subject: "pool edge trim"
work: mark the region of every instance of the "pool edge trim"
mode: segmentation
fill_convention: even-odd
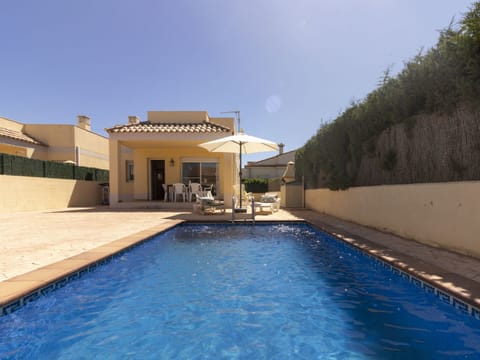
[[[432,274],[423,270],[416,270],[412,264],[420,262],[408,255],[399,253],[387,247],[379,245],[360,236],[351,234],[340,233],[326,228],[320,224],[309,221],[304,221],[313,227],[333,237],[337,240],[353,248],[389,268],[400,276],[406,279],[427,292],[433,293],[436,297],[480,321],[480,300],[473,299],[455,291],[448,287],[438,280],[432,279]],[[457,277],[462,276],[440,269],[440,272],[451,277]],[[473,284],[475,281],[462,277],[464,281]],[[390,256],[383,254],[383,252],[391,252]],[[429,268],[438,267],[428,263]]]
[[[86,251],[65,259],[0,282],[0,316],[8,315],[30,302],[47,293],[63,286],[71,280],[80,276],[111,260],[115,256],[153,238],[153,237],[184,223],[198,223],[209,224],[216,223],[231,224],[230,221],[222,220],[212,221],[184,220],[176,219],[165,222],[153,227],[137,232]],[[443,285],[443,284],[428,277],[432,275],[426,272],[412,268],[411,264],[419,261],[405,254],[401,254],[387,247],[379,245],[360,236],[326,228],[323,224],[304,219],[296,219],[294,220],[266,220],[258,221],[257,224],[281,223],[302,223],[307,224],[331,236],[390,268],[401,276],[428,292],[434,293],[437,297],[476,319],[480,320],[480,303]],[[388,250],[393,253],[390,257],[381,253]],[[463,277],[466,282],[474,283],[474,281]],[[450,276],[460,276],[455,274],[447,272]],[[246,225],[255,225],[251,222],[245,222]],[[47,273],[48,276],[41,276],[42,272]],[[238,226],[244,222],[237,222]]]
[[[136,246],[156,236],[181,224],[186,222],[186,220],[175,219],[167,221],[155,226],[126,236],[51,264],[36,269],[0,282],[0,316],[8,315],[20,308],[24,305],[57,288],[62,287],[71,280],[80,276],[111,260],[115,256]]]

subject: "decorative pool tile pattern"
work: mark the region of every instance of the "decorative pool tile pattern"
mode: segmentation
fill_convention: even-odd
[[[473,306],[449,294],[433,285],[422,280],[408,273],[381,259],[334,235],[329,233],[327,233],[330,238],[338,241],[344,245],[344,246],[368,257],[378,264],[392,271],[394,274],[411,282],[415,285],[421,288],[428,293],[433,294],[442,301],[453,306],[464,313],[468,314],[480,321],[480,309]],[[317,230],[324,233],[323,230]]]
[[[24,304],[24,298],[21,298],[3,307],[2,310],[1,314],[2,316],[13,312],[21,308]]]
[[[473,307],[472,310],[472,314],[476,319],[480,320],[480,310],[476,308]]]
[[[469,313],[469,308],[468,304],[465,303],[455,298],[453,298],[453,305],[458,309],[466,313]],[[473,311],[472,314],[473,316]]]
[[[58,280],[27,295],[15,301],[0,308],[0,316],[7,315],[19,309],[23,306],[31,302],[36,300],[43,295],[46,295],[51,292],[66,285],[71,281],[78,278],[82,275],[92,271],[98,267],[98,265],[94,264],[84,269],[82,269],[70,275],[65,278]]]
[[[438,288],[402,270],[379,258],[332,234],[319,229],[315,227],[314,228],[322,234],[335,241],[342,246],[368,257],[373,260],[376,264],[386,268],[392,271],[392,273],[411,282],[415,285],[421,288],[428,293],[433,294],[442,301],[453,306],[459,310],[474,317],[475,319],[480,320],[480,309],[470,305]],[[86,273],[94,271],[98,267],[108,263],[113,259],[123,254],[127,251],[150,239],[153,236],[149,236],[141,241],[118,252],[96,262],[65,277],[35,291],[0,308],[0,316],[7,315],[19,309],[23,306],[54,290],[65,286],[71,281],[77,279]]]
[[[0,316],[7,315],[19,309],[23,306],[37,299],[43,295],[45,295],[55,290],[65,286],[70,282],[77,279],[86,274],[93,271],[99,267],[108,263],[113,259],[123,255],[127,251],[151,239],[154,236],[149,236],[134,244],[129,246],[118,252],[108,256],[72,273],[65,277],[49,284],[34,291],[23,297],[3,306],[0,306]]]
[[[426,291],[430,293],[435,293],[435,287],[434,287],[429,284],[423,282],[419,280],[422,284],[422,286],[425,290]]]

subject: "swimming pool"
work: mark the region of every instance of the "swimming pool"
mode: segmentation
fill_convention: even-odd
[[[108,263],[0,319],[0,358],[88,359],[93,358],[243,358],[422,359],[478,358],[480,351],[480,322],[404,279],[398,274],[347,245],[305,224],[247,225],[196,225],[179,226],[114,258]]]

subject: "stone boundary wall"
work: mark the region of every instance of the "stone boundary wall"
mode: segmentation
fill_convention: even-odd
[[[327,189],[318,189],[306,190],[305,197],[306,207],[315,211],[327,214],[362,225],[388,232],[424,243],[480,258],[480,182],[475,180],[470,182],[432,183],[425,184],[389,185],[350,188],[344,191],[331,191]]]
[[[21,176],[0,175],[0,212],[33,211],[63,209],[70,207],[86,207],[95,206],[101,204],[101,187],[97,182],[93,181],[57,179]]]

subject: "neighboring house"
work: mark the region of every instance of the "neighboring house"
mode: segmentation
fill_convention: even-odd
[[[245,178],[263,178],[270,179],[281,178],[286,169],[287,165],[290,161],[295,161],[295,156],[296,150],[283,153],[283,144],[279,144],[279,154],[275,156],[262,160],[254,162],[248,162],[244,169],[242,173]]]
[[[108,154],[108,139],[91,131],[90,120],[87,116],[78,116],[78,125],[50,124],[25,124],[1,117],[0,118],[0,153],[4,153],[14,155],[35,159],[62,162],[69,161],[74,163],[79,166],[93,167],[101,169],[108,169],[109,165]]]
[[[137,116],[129,116],[128,124],[115,126],[105,130],[109,133],[110,153],[110,206],[115,207],[120,202],[165,200],[165,188],[177,183],[197,182],[205,186],[214,185],[216,198],[224,199],[226,205],[230,205],[234,184],[238,183],[238,155],[234,154],[210,152],[198,146],[201,143],[227,136],[235,133],[234,118],[211,118],[206,111],[148,111],[146,121],[141,121]]]

